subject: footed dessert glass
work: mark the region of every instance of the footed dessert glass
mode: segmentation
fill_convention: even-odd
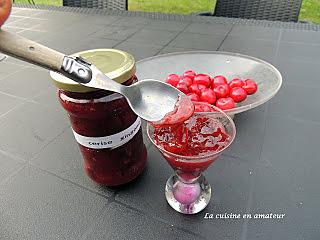
[[[155,126],[149,122],[147,129],[148,135],[151,141],[158,149],[173,169],[174,173],[167,181],[165,188],[165,193],[166,199],[170,206],[177,211],[184,214],[194,214],[199,212],[207,206],[211,197],[211,186],[202,174],[221,154],[222,152],[230,146],[235,137],[236,129],[234,123],[231,118],[222,111],[214,106],[209,107],[214,108],[215,112],[204,112],[206,113],[195,112],[188,120],[181,124],[165,126]]]

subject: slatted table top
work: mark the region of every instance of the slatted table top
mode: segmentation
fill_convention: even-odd
[[[140,177],[132,183],[119,188],[109,188],[97,185],[84,174],[82,167],[82,156],[74,139],[66,113],[58,103],[55,88],[49,80],[47,71],[7,56],[0,64],[0,239],[184,239],[266,239],[296,239],[315,240],[320,238],[320,197],[319,176],[320,162],[319,152],[320,118],[320,67],[320,31],[317,25],[272,22],[203,17],[138,13],[46,7],[15,6],[4,28],[66,53],[95,48],[116,48],[131,52],[137,60],[163,53],[196,50],[212,50],[238,52],[260,58],[274,64],[283,75],[283,86],[277,95],[269,102],[255,109],[236,116],[237,136],[230,149],[204,173],[214,190],[213,199],[205,210],[194,216],[181,215],[169,207],[164,196],[164,185],[172,170],[144,134],[145,143],[148,149],[148,166]],[[281,219],[254,218],[254,214],[271,214],[284,214]],[[225,213],[241,214],[240,219],[223,219]],[[251,220],[242,216],[247,213],[253,214]],[[214,219],[206,219],[211,213]]]

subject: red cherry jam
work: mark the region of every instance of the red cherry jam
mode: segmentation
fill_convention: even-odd
[[[184,172],[192,172],[196,170],[204,170],[218,157],[213,155],[224,148],[230,143],[231,137],[227,134],[223,125],[219,120],[204,114],[195,114],[181,124],[166,126],[158,126],[154,131],[154,135],[155,143],[169,153],[179,155],[179,157],[168,154],[163,154],[169,163],[174,169],[178,169]],[[202,158],[207,155],[211,155],[214,157],[208,158]],[[186,158],[182,158],[185,157],[195,157],[194,159]]]
[[[176,101],[175,107],[173,111],[166,114],[163,119],[162,119],[158,122],[153,122],[152,124],[156,126],[158,125],[162,126],[167,125],[171,125],[181,123],[190,118],[193,113],[194,113],[194,108],[195,110],[194,104],[190,99],[189,97],[182,95],[180,95],[177,102]]]
[[[94,139],[107,136],[113,136],[131,127],[140,120],[134,113],[129,106],[125,98],[119,94],[103,90],[93,91],[84,93],[76,92],[70,92],[60,89],[58,95],[60,102],[67,112],[70,119],[73,131],[79,135]],[[121,139],[133,137],[129,141],[119,146],[114,146],[110,148],[97,148],[97,144],[103,144],[103,142],[95,141],[92,142],[92,148],[78,143],[84,159],[84,167],[85,171],[90,178],[98,183],[104,184],[108,186],[114,186],[124,184],[134,179],[142,172],[146,165],[147,153],[143,140],[141,126],[137,125],[132,131],[125,135],[123,135]],[[123,83],[128,86],[137,80],[135,76]]]

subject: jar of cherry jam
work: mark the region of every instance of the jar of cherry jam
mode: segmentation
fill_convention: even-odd
[[[55,72],[50,73],[55,85],[59,88],[58,93],[59,101],[68,114],[72,127],[74,135],[84,158],[84,169],[87,175],[95,182],[109,186],[115,186],[127,183],[133,180],[142,172],[146,165],[147,153],[143,140],[141,125],[141,119],[132,111],[124,97],[120,94],[104,90],[99,90],[83,86]],[[115,81],[124,85],[130,85],[137,81],[135,74],[135,62],[133,56],[123,51],[112,49],[98,49],[80,52],[73,56],[80,56],[95,65],[108,76]]]

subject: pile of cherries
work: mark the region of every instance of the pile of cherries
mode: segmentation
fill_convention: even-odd
[[[235,78],[228,82],[227,78],[221,75],[216,76],[212,78],[206,74],[198,74],[191,70],[188,70],[181,76],[177,74],[171,74],[167,76],[166,83],[168,83],[187,95],[192,101],[199,102],[206,102],[215,106],[223,110],[231,109],[237,106],[235,104],[244,101],[247,97],[247,95],[251,95],[257,92],[258,87],[256,82],[251,79],[247,79],[243,80],[239,78]]]

